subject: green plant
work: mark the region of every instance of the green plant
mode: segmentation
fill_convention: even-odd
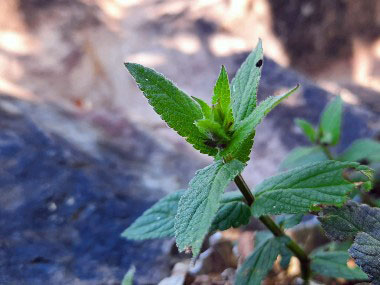
[[[342,207],[353,192],[370,181],[372,170],[355,162],[327,161],[316,162],[280,174],[263,181],[252,192],[245,182],[241,174],[248,160],[253,145],[256,127],[273,108],[297,90],[297,86],[284,95],[269,97],[258,105],[256,98],[264,58],[260,41],[256,48],[243,63],[230,85],[226,71],[223,66],[215,86],[211,106],[200,99],[188,96],[162,75],[153,70],[134,63],[126,63],[127,68],[154,109],[170,127],[182,136],[200,152],[214,157],[214,163],[196,172],[187,189],[176,192],[165,197],[156,203],[123,232],[122,236],[136,240],[169,237],[175,237],[177,245],[180,251],[192,252],[195,258],[200,253],[202,242],[208,233],[218,230],[222,230],[247,224],[252,217],[257,217],[268,229],[270,233],[263,233],[253,253],[238,270],[235,284],[259,284],[272,267],[277,257],[281,255],[281,265],[286,267],[292,254],[300,260],[303,281],[308,284],[313,270],[317,273],[328,271],[328,267],[321,261],[326,255],[316,253],[309,256],[295,241],[285,234],[284,229],[295,225],[303,214],[319,211],[329,206]],[[334,268],[339,272],[343,270],[354,279],[362,279],[366,276],[359,268],[351,269],[344,262],[348,255],[332,252],[339,256]],[[336,142],[334,119],[323,123],[329,133],[324,133],[326,142]],[[234,181],[239,191],[223,193],[231,181]],[[356,174],[355,180],[351,180],[345,173],[350,170]],[[268,215],[280,215],[276,222]]]

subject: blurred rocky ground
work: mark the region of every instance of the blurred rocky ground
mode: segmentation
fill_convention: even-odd
[[[253,158],[244,173],[250,186],[275,173],[280,162],[291,148],[306,143],[293,124],[294,117],[305,117],[316,123],[321,110],[331,96],[304,76],[301,71],[321,82],[334,91],[340,91],[348,106],[345,113],[342,148],[358,137],[372,136],[380,131],[379,100],[375,67],[378,62],[376,33],[364,41],[358,30],[355,41],[351,42],[353,36],[346,34],[345,44],[328,53],[329,42],[341,42],[331,27],[341,28],[340,22],[334,22],[334,14],[342,10],[362,20],[364,26],[378,27],[378,19],[370,14],[379,6],[368,0],[365,8],[355,6],[356,1],[341,1],[349,4],[333,6],[324,1],[311,1],[308,6],[292,0],[285,9],[276,1],[237,1],[69,0],[9,0],[0,2],[0,160],[0,284],[117,284],[132,263],[137,267],[137,284],[156,284],[171,272],[172,260],[167,258],[172,243],[159,241],[136,243],[121,239],[120,234],[141,212],[163,195],[184,187],[197,169],[206,165],[211,159],[197,153],[163,123],[148,105],[123,66],[124,61],[138,62],[155,68],[169,77],[190,94],[209,100],[221,63],[226,65],[231,77],[260,36],[263,40],[266,56],[260,88],[259,101],[270,95],[281,93],[299,83],[302,87],[299,93],[285,102],[261,124],[256,136]],[[355,57],[355,49],[341,50],[356,42],[365,45],[365,62],[369,61],[362,78],[373,78],[369,86],[354,80],[351,62]],[[284,39],[294,43],[296,36],[302,49],[293,53]],[[341,66],[346,73],[330,75]],[[289,18],[297,20],[293,26],[285,26]],[[355,89],[343,87],[347,80]],[[288,64],[296,67],[298,72],[287,68]],[[345,64],[335,64],[333,58]],[[315,55],[314,66],[311,54]]]

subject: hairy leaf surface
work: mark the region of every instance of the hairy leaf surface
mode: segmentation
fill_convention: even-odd
[[[350,162],[325,161],[310,164],[282,173],[265,180],[257,186],[254,192],[256,200],[253,206],[253,215],[258,216],[266,214],[281,214],[286,213],[290,214],[305,213],[312,210],[313,206],[321,205],[331,205],[342,206],[347,199],[347,196],[355,187],[354,183],[346,180],[343,176],[343,171],[347,169],[364,169],[358,163]],[[368,181],[367,177],[363,175],[361,180]]]
[[[352,201],[351,201],[341,208],[329,207],[323,210],[323,214],[319,219],[327,235],[334,240],[342,240],[355,238],[353,244],[349,250],[351,256],[359,267],[366,273],[373,284],[380,284],[380,208],[372,208],[364,204],[360,205]]]
[[[177,245],[180,251],[191,248],[194,256],[198,255],[205,235],[208,233],[215,215],[219,207],[221,196],[231,180],[242,171],[245,165],[237,160],[234,160],[227,163],[220,161],[215,162],[211,165],[197,172],[195,176],[189,183],[189,188],[181,198],[178,207],[177,214],[175,220],[175,233]]]
[[[253,141],[253,135],[257,126],[268,113],[274,108],[283,100],[289,96],[298,89],[298,86],[283,95],[277,96],[269,97],[265,100],[256,108],[253,111],[245,120],[239,123],[235,123],[234,133],[231,140],[226,149],[221,152],[223,156],[227,155],[231,155],[235,158],[239,157],[240,160],[244,162],[248,160],[247,147],[247,140],[251,149]],[[240,154],[244,151],[244,157]],[[244,148],[240,147],[244,146]]]
[[[179,89],[170,81],[161,74],[151,69],[138,64],[130,63],[126,63],[125,66],[136,81],[138,86],[155,110],[168,125],[170,127],[174,129],[180,135],[186,138],[186,140],[202,153],[208,154],[213,156],[217,154],[217,150],[203,143],[207,138],[204,134],[203,135],[193,123],[203,117],[201,109],[192,99]]]
[[[250,54],[246,59],[237,72],[231,83],[232,88],[231,92],[232,96],[232,110],[234,119],[237,124],[242,121],[249,116],[256,107],[257,95],[257,91],[259,83],[261,76],[261,71],[263,64],[263,54],[262,43],[260,39],[256,47]]]
[[[327,105],[322,113],[320,120],[320,130],[322,134],[321,142],[331,145],[336,145],[339,141],[340,137],[341,127],[342,114],[343,104],[341,98],[338,96],[334,99]]]
[[[139,240],[151,239],[158,238],[170,237],[174,236],[174,222],[177,211],[178,203],[185,191],[177,191],[179,192],[172,193],[161,199],[150,208],[143,213],[143,214],[122,233],[122,236],[128,239]]]
[[[349,258],[349,254],[345,251],[318,251],[311,255],[311,268],[313,272],[322,275],[330,277],[339,278],[343,278],[349,280],[367,280],[368,278],[366,274],[358,267],[351,268],[347,266],[347,262]]]

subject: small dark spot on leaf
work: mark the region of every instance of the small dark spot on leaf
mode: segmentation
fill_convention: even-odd
[[[261,58],[256,64],[256,67],[261,67],[263,62]]]

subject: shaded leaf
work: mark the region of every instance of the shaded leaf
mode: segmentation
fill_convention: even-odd
[[[214,218],[210,231],[221,230],[226,230],[232,227],[237,228],[241,226],[249,223],[251,215],[251,211],[249,206],[242,201],[234,201],[232,202],[224,203],[223,202]]]
[[[374,140],[370,139],[360,139],[355,141],[340,155],[338,159],[342,161],[359,161],[366,160],[369,162],[380,162],[380,143]]]
[[[345,251],[318,251],[311,255],[311,268],[314,273],[330,277],[339,278],[343,278],[347,280],[367,280],[368,278],[366,274],[358,267],[351,268],[347,266],[347,262],[349,258],[349,254]]]
[[[236,285],[244,285],[248,284],[253,285],[260,285],[262,281],[268,273],[272,267],[280,252],[281,243],[278,238],[272,237],[262,242],[256,247],[254,251],[241,266],[237,271],[236,280]]]
[[[133,280],[135,272],[135,270],[136,270],[134,266],[132,266],[125,275],[122,281],[121,285],[133,285]]]
[[[262,43],[260,39],[256,47],[249,55],[239,69],[236,74],[231,83],[232,89],[231,88],[232,100],[232,110],[234,119],[237,124],[242,121],[249,116],[256,107],[257,95],[257,91],[259,83],[261,76],[261,71],[263,64],[263,54]]]
[[[284,215],[277,216],[276,219],[276,223],[285,229],[291,228],[299,224],[302,220],[304,215],[302,214],[296,214],[292,215],[286,214],[282,214]]]
[[[320,141],[327,144],[332,145],[336,145],[339,141],[340,137],[341,127],[342,114],[343,104],[341,98],[338,96],[334,99],[327,105],[322,113],[320,120],[320,127],[321,137]]]
[[[304,134],[309,140],[312,144],[313,143],[316,141],[316,133],[313,126],[308,121],[301,119],[297,119],[299,118],[295,119],[295,124],[301,129]]]
[[[175,233],[177,245],[180,251],[191,248],[194,256],[198,255],[205,235],[208,233],[215,215],[220,205],[220,200],[225,188],[226,188],[231,180],[242,171],[245,165],[237,160],[234,160],[227,163],[220,161],[216,161],[211,165],[197,172],[194,178],[189,182],[189,188],[181,198],[178,207],[177,214],[175,220]]]
[[[360,205],[352,201],[351,201],[341,208],[329,207],[323,210],[323,214],[319,219],[328,237],[334,240],[342,240],[355,238],[353,244],[349,250],[351,256],[359,267],[366,273],[373,284],[380,284],[380,208],[372,208],[364,204]]]
[[[343,176],[343,171],[347,169],[353,169],[360,170],[364,168],[357,163],[351,162],[324,161],[310,164],[282,173],[265,180],[255,188],[254,192],[256,200],[252,207],[253,213],[256,217],[266,214],[290,214],[305,213],[313,209],[318,205],[331,205],[342,206],[347,199],[347,195],[355,188],[355,184],[346,180]],[[368,177],[362,177],[362,181],[367,181]]]
[[[328,159],[326,155],[323,151],[320,146],[314,146],[310,147],[297,147],[292,150],[281,163],[279,169],[282,170],[291,169],[307,164],[314,162],[324,161]]]
[[[217,150],[209,146],[204,143],[207,138],[204,134],[202,134],[194,124],[195,121],[202,119],[202,112],[198,105],[188,96],[184,92],[179,89],[170,81],[161,74],[151,69],[138,64],[130,63],[126,63],[125,66],[136,81],[138,86],[155,110],[168,125],[170,127],[174,129],[180,135],[186,138],[186,140],[202,153],[208,154],[213,156],[217,154]]]

